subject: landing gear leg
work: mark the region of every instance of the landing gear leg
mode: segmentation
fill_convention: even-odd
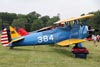
[[[14,47],[14,45],[12,43],[9,45],[9,49],[13,49]]]
[[[72,53],[74,54],[76,58],[82,58],[86,59],[87,58],[87,54],[89,54],[88,48],[87,50],[86,48],[82,46],[82,43],[77,43],[72,49]]]

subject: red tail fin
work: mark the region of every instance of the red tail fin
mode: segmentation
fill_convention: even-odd
[[[18,33],[22,36],[28,35],[29,34],[25,29],[21,28],[19,28],[18,31]]]

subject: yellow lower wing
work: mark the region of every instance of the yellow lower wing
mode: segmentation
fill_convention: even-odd
[[[87,40],[81,39],[69,39],[67,40],[66,40],[56,43],[60,46],[65,46],[73,44],[83,42]]]

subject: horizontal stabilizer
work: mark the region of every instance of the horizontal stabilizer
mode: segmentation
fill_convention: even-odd
[[[24,39],[24,37],[20,37],[18,38],[17,38],[11,41],[9,44],[20,41]]]
[[[86,41],[87,40],[81,39],[68,39],[70,40],[66,40],[56,43],[60,46],[65,46],[78,43]]]

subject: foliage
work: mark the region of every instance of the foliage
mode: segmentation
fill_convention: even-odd
[[[90,25],[95,29],[99,31],[96,31],[96,34],[100,34],[100,11],[96,11],[98,12],[94,12],[94,16],[91,18],[90,19],[88,22],[89,22],[88,25]],[[93,13],[93,12],[92,11],[92,13]]]
[[[42,16],[38,13],[34,11],[32,12],[31,12],[28,14],[27,15],[21,14],[10,13],[4,12],[0,12],[0,24],[1,28],[0,29],[3,27],[5,27],[9,25],[17,26],[18,28],[18,26],[21,27],[25,28],[27,31],[33,31],[46,26],[52,25],[54,21],[55,22],[59,20],[60,19],[56,19],[60,17],[56,16],[58,17],[54,16],[56,17],[51,17],[50,19],[50,17],[46,15],[47,16]]]
[[[17,18],[17,15],[14,13],[6,13],[8,12],[5,13],[1,12],[0,14],[0,18],[4,24],[5,23],[11,24],[13,20]]]
[[[60,20],[59,16],[55,16],[53,17],[48,21],[47,26],[55,24],[53,23],[57,21]]]
[[[48,16],[44,16],[40,18],[43,22],[44,26],[43,24],[43,27],[47,26],[48,22],[50,19],[50,17]]]
[[[14,13],[1,12],[0,13],[0,29],[2,29],[2,28],[12,24],[13,20],[17,18],[17,15]]]
[[[31,26],[31,31],[39,29],[45,26],[42,25],[44,25],[42,20],[40,19],[35,19],[37,20],[33,20],[33,22]]]
[[[19,19],[15,19],[12,24],[12,26],[16,27],[20,27],[25,28],[25,24],[27,23],[27,19],[25,18],[17,18]]]

